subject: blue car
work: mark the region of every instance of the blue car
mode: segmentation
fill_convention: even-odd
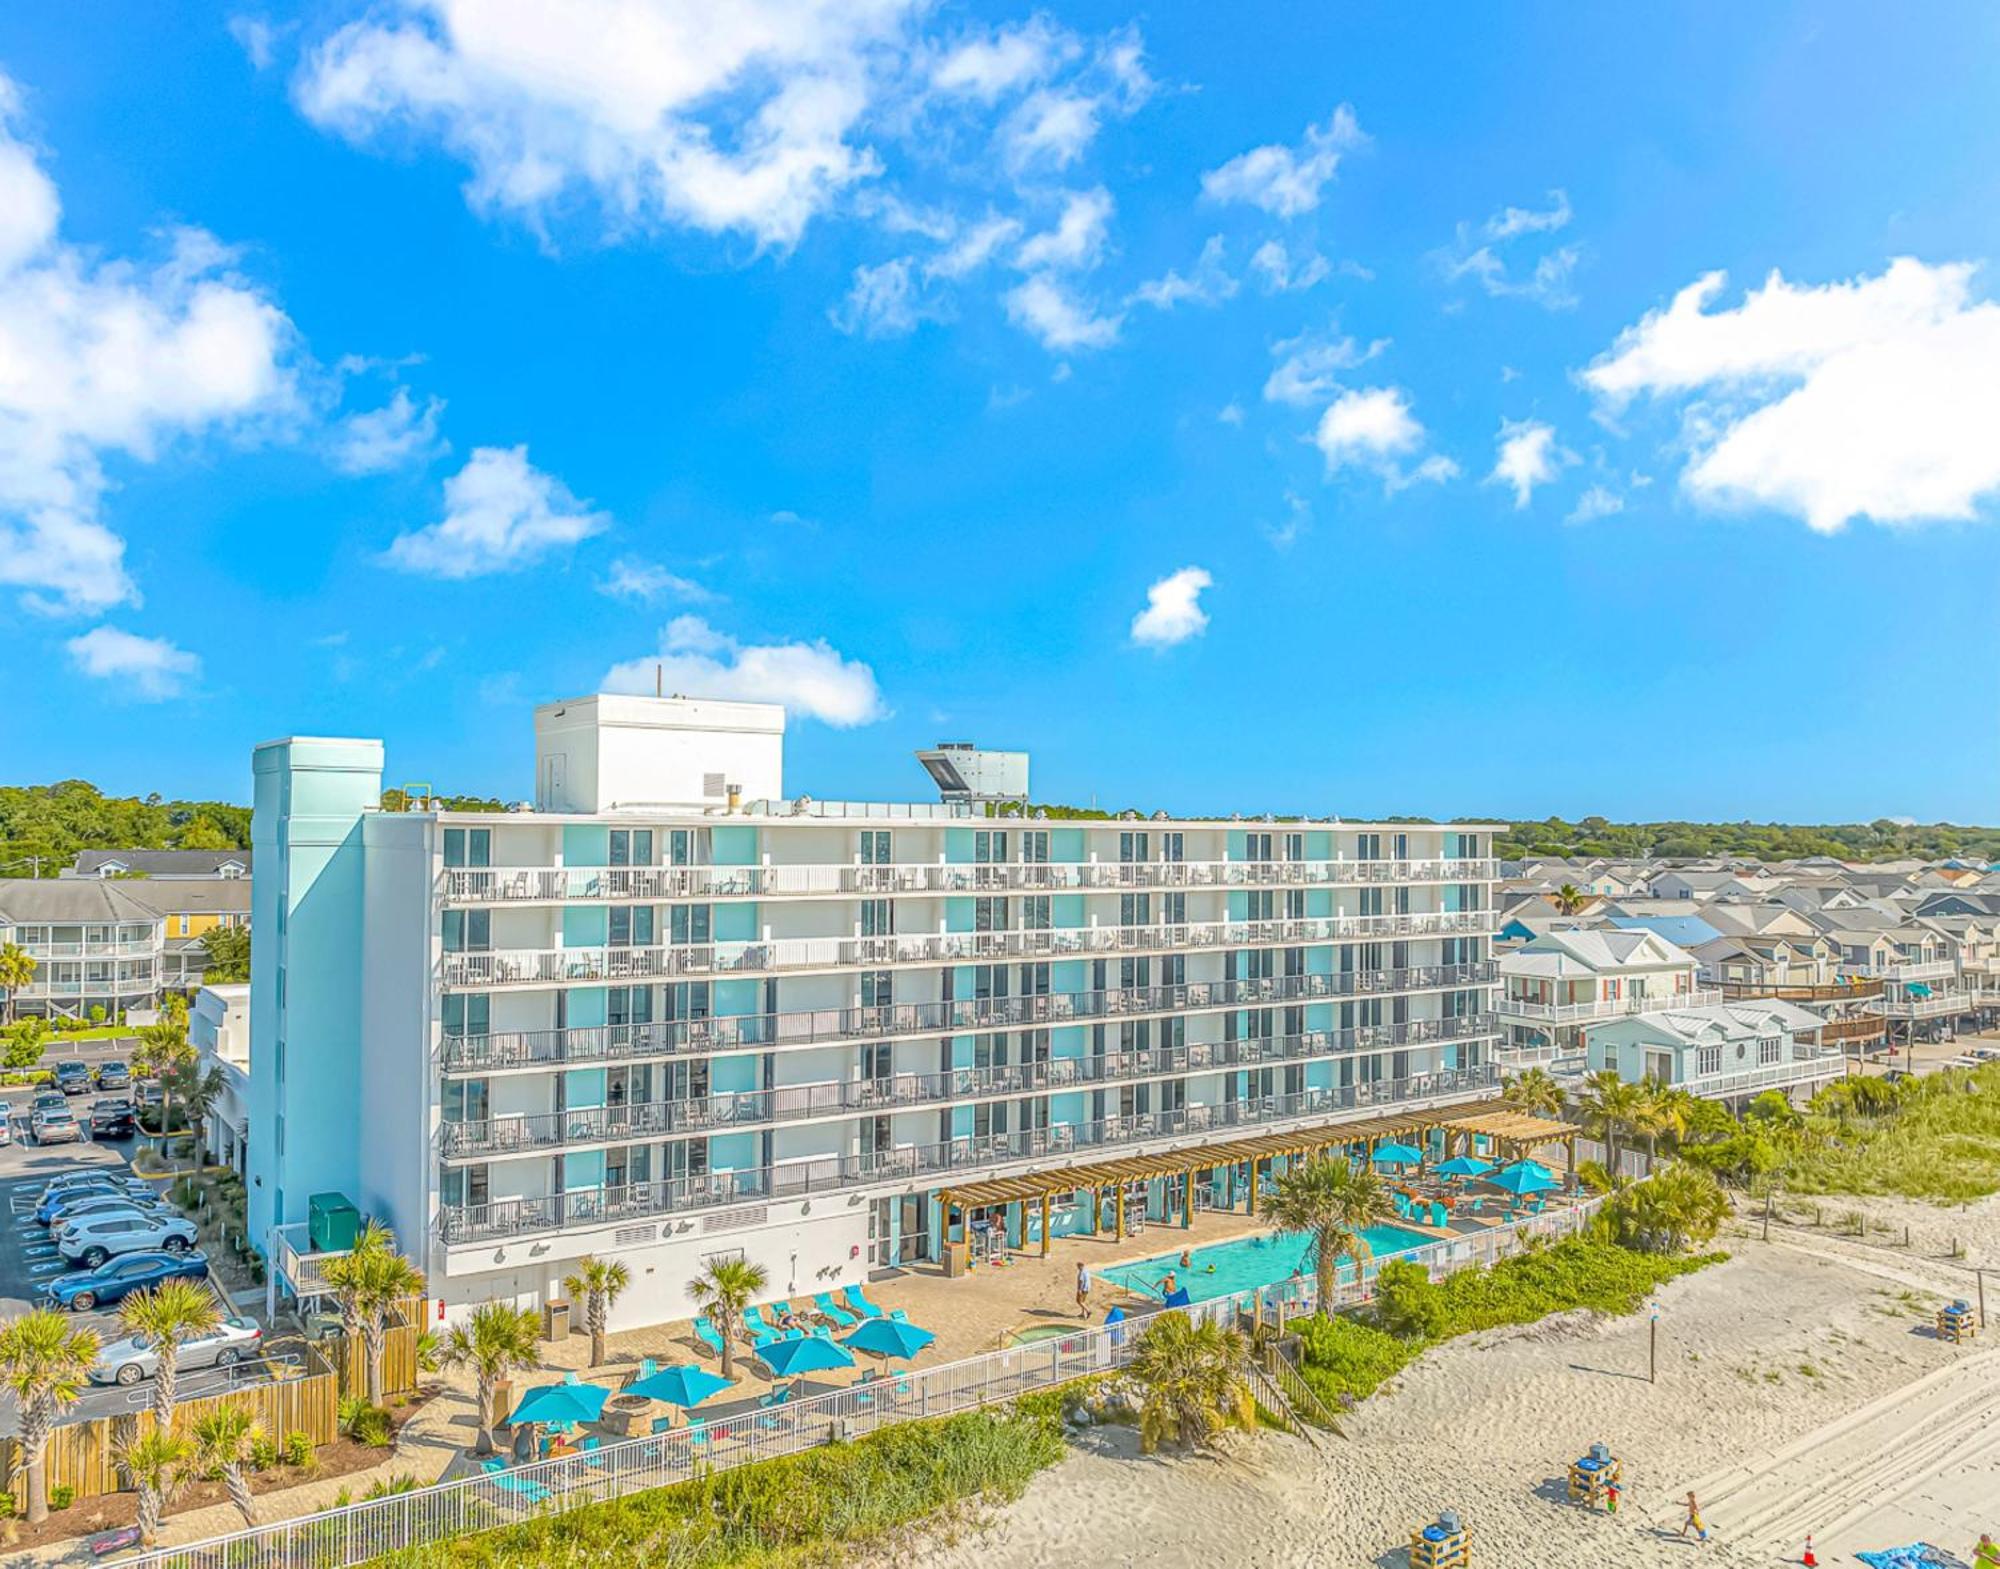
[[[44,1197],[35,1210],[35,1219],[44,1226],[50,1225],[62,1213],[87,1199],[112,1197],[140,1204],[157,1204],[160,1200],[159,1190],[138,1179],[109,1179],[104,1182],[76,1185]]]
[[[48,1282],[43,1289],[48,1307],[80,1312],[117,1303],[135,1291],[146,1290],[172,1279],[202,1279],[208,1275],[208,1264],[204,1252],[191,1251],[183,1253],[143,1252],[116,1257],[97,1270],[75,1272]]]

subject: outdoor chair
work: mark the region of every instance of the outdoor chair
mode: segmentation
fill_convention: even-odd
[[[844,1288],[843,1295],[846,1303],[865,1317],[877,1317],[884,1316],[882,1309],[866,1297],[861,1286],[857,1284],[851,1284]]]

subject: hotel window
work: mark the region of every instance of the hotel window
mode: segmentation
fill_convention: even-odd
[[[1252,861],[1272,861],[1273,836],[1269,833],[1253,832],[1245,835],[1244,859]]]
[[[1162,832],[1158,837],[1160,842],[1160,860],[1169,863],[1181,863],[1184,859],[1184,834],[1178,831]]]
[[[1252,889],[1245,894],[1245,919],[1251,921],[1267,921],[1275,918],[1275,891],[1268,889]]]
[[[444,851],[445,865],[449,868],[485,868],[491,864],[490,850],[491,830],[484,829],[447,828],[444,832]]]
[[[1781,1041],[1777,1038],[1762,1038],[1758,1044],[1758,1060],[1760,1065],[1772,1065],[1781,1061]]]
[[[1044,864],[1050,861],[1050,835],[1045,829],[1035,831],[1026,831],[1021,834],[1021,847],[1022,859],[1027,863]]]
[[[1391,859],[1399,861],[1407,860],[1409,856],[1408,837],[1406,833],[1397,833],[1392,836],[1391,849]]]
[[[177,918],[178,922],[178,936],[185,937],[190,934],[190,918],[186,915],[182,915]]]
[[[1370,887],[1359,890],[1359,914],[1366,917],[1380,916],[1383,912],[1383,890],[1378,887]]]
[[[655,910],[652,906],[614,907],[609,912],[609,945],[619,947],[651,947],[656,939]]]
[[[1698,1054],[1698,1073],[1703,1076],[1709,1076],[1721,1073],[1723,1052],[1719,1044],[1700,1047]]]
[[[650,987],[614,987],[609,989],[607,997],[607,1024],[614,1026],[625,1026],[650,1023],[653,1016],[653,993]]]
[[[702,864],[705,860],[701,838],[703,830],[678,829],[669,831],[667,838],[668,864],[679,867]]]
[[[490,910],[475,910],[461,911],[451,910],[443,913],[442,921],[443,943],[445,951],[454,953],[471,952],[484,952],[490,950]]]
[[[441,1200],[448,1208],[476,1208],[485,1206],[489,1201],[489,1168],[482,1164],[459,1168],[451,1168],[444,1172],[441,1190]]]
[[[1284,859],[1289,862],[1298,862],[1305,860],[1305,836],[1301,833],[1289,833],[1283,836]]]
[[[671,942],[676,945],[705,944],[711,941],[712,926],[711,907],[705,904],[671,906],[669,928]]]
[[[1052,923],[1052,900],[1048,895],[1026,897],[1021,902],[1021,925],[1024,930],[1050,930]]]
[[[1394,890],[1394,913],[1405,916],[1411,912],[1411,889],[1406,885],[1398,884]]]
[[[860,902],[860,935],[865,938],[878,938],[892,935],[894,930],[892,901],[885,899],[868,899]]]
[[[1356,834],[1356,859],[1366,861],[1380,860],[1382,856],[1381,845],[1381,835],[1377,833]]]
[[[612,830],[609,836],[609,864],[614,867],[653,865],[653,831],[649,829],[633,830]]]
[[[445,1034],[452,1036],[483,1036],[489,1032],[490,998],[485,994],[450,993],[444,996],[442,1014]]]
[[[861,1005],[865,1008],[877,1008],[890,1006],[893,1002],[893,971],[863,971],[860,977],[860,991]]]
[[[1149,860],[1149,835],[1145,832],[1121,832],[1119,836],[1120,850],[1120,862],[1126,864],[1144,863]]]
[[[708,1019],[711,1015],[710,985],[706,982],[679,982],[666,987],[667,1017],[673,1021],[698,1021]]]
[[[1120,895],[1120,925],[1127,927],[1149,924],[1151,920],[1151,900],[1148,894],[1134,894]]]
[[[892,864],[892,843],[891,832],[884,830],[865,830],[860,833],[860,855],[862,865],[878,866]]]
[[[1284,912],[1286,920],[1302,920],[1306,918],[1306,897],[1304,889],[1286,889],[1284,893]],[[1399,893],[1407,891],[1398,889]]]
[[[489,1084],[483,1079],[447,1080],[442,1089],[442,1112],[444,1120],[457,1123],[484,1122],[490,1118]]]
[[[1008,901],[1004,898],[979,898],[974,900],[974,930],[981,933],[1006,931],[1008,927]]]
[[[1005,831],[975,831],[974,861],[979,864],[1000,864],[1008,861],[1008,836]]]
[[[1161,923],[1167,925],[1183,925],[1187,922],[1185,893],[1170,892],[1161,895]]]

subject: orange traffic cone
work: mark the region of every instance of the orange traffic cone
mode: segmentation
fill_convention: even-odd
[[[1802,1562],[1806,1569],[1816,1569],[1818,1562],[1813,1548],[1812,1539],[1809,1533],[1806,1539]]]

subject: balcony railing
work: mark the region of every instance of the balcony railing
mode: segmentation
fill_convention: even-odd
[[[156,936],[150,938],[83,942],[67,941],[51,941],[25,944],[28,953],[38,961],[96,959],[144,958],[156,955],[162,950],[163,938]]]
[[[1954,986],[1948,989],[1934,990],[1931,995],[1922,997],[1886,991],[1881,997],[1870,999],[1865,1005],[1866,1011],[1884,1018],[1909,1019],[1948,1017],[1969,1013],[1980,1007],[1996,1005],[1990,994],[1975,988]]]
[[[1505,996],[1495,997],[1494,1010],[1504,1018],[1558,1025],[1599,1021],[1632,1015],[1703,1006],[1721,1002],[1724,996],[1719,988],[1695,988],[1683,992],[1634,996],[1559,1004]]]
[[[1685,1088],[1698,1096],[1714,1098],[1806,1083],[1827,1082],[1845,1074],[1845,1054],[1838,1049],[1817,1052],[1807,1057],[1730,1072],[1694,1076],[1685,1081]]]
[[[887,896],[970,893],[1262,888],[1492,881],[1496,863],[1485,859],[1415,859],[1395,861],[1311,860],[1150,862],[1143,863],[1059,862],[711,866],[446,868],[439,893],[446,904],[479,904]]]
[[[479,1121],[441,1123],[439,1153],[446,1158],[484,1159],[543,1150],[699,1134],[815,1117],[889,1113],[954,1102],[1083,1091],[1114,1083],[1297,1063],[1334,1056],[1477,1039],[1492,1034],[1491,1016],[1473,1016],[1340,1031],[1321,1031],[1127,1051],[999,1066],[783,1086],[762,1090],[573,1110],[557,1114],[503,1115]]]
[[[1489,962],[1426,966],[1022,996],[790,1012],[692,1020],[444,1036],[441,1054],[446,1073],[479,1073],[753,1049],[800,1048],[911,1036],[1004,1031],[1236,1008],[1271,1007],[1491,984],[1496,968]]]
[[[780,971],[1086,957],[1095,955],[1294,945],[1373,939],[1485,934],[1492,928],[1490,910],[1275,920],[808,938],[641,947],[575,947],[446,953],[442,980],[447,987],[487,989],[498,986],[633,981]]]
[[[938,1181],[980,1169],[1032,1161],[1057,1164],[1092,1158],[1098,1151],[1365,1111],[1404,1104],[1483,1096],[1498,1083],[1497,1069],[1484,1065],[1393,1080],[1098,1121],[899,1148],[866,1155],[818,1158],[773,1166],[541,1197],[500,1200],[477,1206],[443,1206],[438,1231],[446,1244],[468,1243],[578,1227],[591,1227],[740,1204],[804,1198],[823,1192]]]
[[[345,1251],[316,1251],[311,1248],[308,1225],[303,1222],[273,1227],[270,1233],[270,1262],[289,1282],[295,1296],[306,1296],[331,1290],[323,1273],[325,1262],[344,1256]]]
[[[1952,958],[1919,962],[1895,962],[1874,972],[1891,983],[1929,982],[1937,980],[1956,978],[1959,968]]]

